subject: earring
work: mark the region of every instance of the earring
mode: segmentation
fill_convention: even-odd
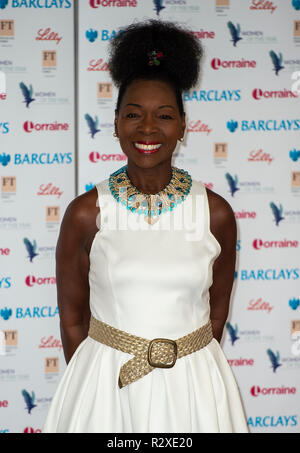
[[[180,142],[183,142],[184,140],[183,136],[182,138],[179,139]]]
[[[115,131],[113,134],[113,135],[118,141],[119,139],[117,135]]]

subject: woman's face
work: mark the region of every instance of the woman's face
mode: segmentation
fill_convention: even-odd
[[[115,124],[115,131],[120,141],[120,145],[123,151],[132,162],[137,166],[143,168],[151,168],[163,162],[170,160],[177,144],[177,140],[183,137],[185,128],[185,117],[180,115],[175,94],[171,86],[166,82],[155,80],[135,80],[128,87],[124,95],[120,106],[119,113],[116,111]]]

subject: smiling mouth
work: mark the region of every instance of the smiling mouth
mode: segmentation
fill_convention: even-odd
[[[151,154],[158,151],[162,145],[163,144],[157,143],[150,143],[134,142],[134,147],[140,152],[146,154]]]

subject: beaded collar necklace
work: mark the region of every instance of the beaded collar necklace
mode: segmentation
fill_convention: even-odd
[[[189,193],[192,185],[192,179],[187,171],[172,166],[172,173],[171,180],[165,188],[156,194],[146,194],[138,190],[130,181],[127,171],[127,164],[110,175],[109,180],[109,188],[116,201],[125,206],[129,210],[140,215],[144,215],[144,220],[150,224],[153,224],[157,222],[161,214],[173,210],[177,205],[182,203]]]

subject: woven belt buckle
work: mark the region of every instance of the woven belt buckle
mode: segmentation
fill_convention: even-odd
[[[177,345],[176,341],[162,338],[158,338],[151,341],[150,341],[148,349],[148,355],[147,357],[149,365],[153,367],[160,368],[171,368],[175,365],[177,358]],[[155,343],[165,343],[170,344],[173,346],[174,350],[174,356],[173,361],[169,364],[157,363],[152,361],[151,358],[151,354],[153,347]]]

